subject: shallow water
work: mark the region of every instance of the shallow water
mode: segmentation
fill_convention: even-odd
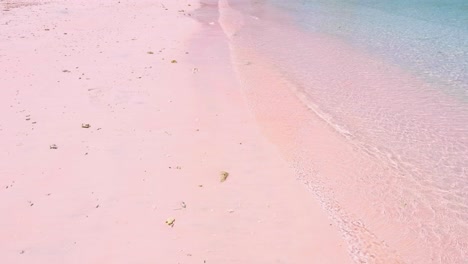
[[[394,1],[372,0],[345,0],[337,1],[309,0],[286,1],[282,0],[272,0],[271,3],[293,16],[297,26],[304,27],[310,32],[318,32],[336,36],[350,44],[367,51],[423,77],[429,82],[440,84],[439,88],[468,102],[468,3],[463,0],[437,0],[433,1],[421,0],[400,0]]]
[[[300,172],[323,202],[331,217],[341,225],[344,237],[359,237],[349,240],[351,252],[357,261],[373,263],[394,263],[384,260],[389,254],[403,263],[465,263],[468,257],[468,15],[466,4],[461,1],[323,1],[286,1],[282,0],[260,1],[232,1],[228,3],[237,17],[226,16],[225,23],[230,31],[233,54],[246,50],[255,55],[258,61],[245,62],[248,56],[233,56],[238,65],[254,63],[270,66],[296,94],[312,113],[334,130],[352,149],[337,147],[317,158],[309,158],[318,147],[307,138],[314,138],[316,130],[303,128],[301,139],[296,138],[279,148],[288,148],[287,144],[295,144],[296,156],[290,160],[300,168]],[[370,245],[379,243],[391,253],[381,256]],[[320,163],[328,163],[339,168],[333,173]],[[240,76],[249,70],[242,65]],[[269,104],[268,99],[252,104]],[[337,204],[334,208],[327,207],[327,203]],[[359,232],[370,233],[360,237]],[[327,158],[340,155],[339,159]]]

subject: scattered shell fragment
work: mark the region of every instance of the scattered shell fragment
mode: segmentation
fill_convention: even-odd
[[[175,222],[175,219],[173,218],[168,218],[165,223],[169,226],[173,227]]]
[[[180,204],[180,208],[173,209],[176,210],[181,210],[186,209],[186,205],[185,202],[182,201]]]
[[[193,68],[192,71],[192,73],[197,73],[198,72],[198,68]]]
[[[86,124],[84,123],[80,126],[83,128],[90,128],[90,124]]]
[[[220,182],[222,182],[226,181],[229,175],[229,173],[225,171],[221,171],[220,174]]]
[[[172,60],[171,63],[177,63],[177,60]]]
[[[148,51],[147,54],[154,54],[154,52],[150,51]]]
[[[52,144],[51,146],[50,144],[50,149],[58,149],[58,146],[56,144]]]

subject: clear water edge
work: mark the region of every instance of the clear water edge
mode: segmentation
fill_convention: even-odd
[[[317,91],[317,81],[309,79],[303,69],[314,70],[308,64],[315,58],[303,55],[310,52],[307,39],[298,46],[298,40],[304,37],[302,31],[299,38],[287,34],[281,24],[265,10],[268,3],[252,4],[244,1],[234,1],[232,5],[246,17],[254,18],[256,22],[245,25],[235,33],[236,43],[247,44],[275,64],[280,74],[289,80],[290,86],[309,108],[348,139],[349,144],[355,145],[362,155],[369,155],[381,160],[381,168],[373,171],[379,173],[379,179],[375,180],[371,174],[366,179],[369,190],[386,181],[396,181],[390,189],[398,191],[398,195],[392,196],[391,206],[399,203],[414,209],[396,210],[400,222],[404,220],[413,221],[419,229],[414,237],[421,239],[438,239],[437,243],[448,243],[437,249],[430,249],[437,246],[429,241],[427,248],[438,252],[426,252],[431,255],[430,262],[439,263],[461,263],[467,257],[466,242],[462,237],[467,234],[468,211],[467,204],[467,175],[468,117],[462,91],[466,85],[465,80],[458,86],[449,79],[434,81],[433,75],[426,77],[421,69],[427,69],[424,64],[418,64],[419,68],[410,64],[398,64],[399,60],[393,60],[379,54],[382,50],[374,49],[371,45],[364,47],[359,45],[359,40],[345,41],[348,45],[365,51],[383,60],[375,65],[384,68],[394,64],[405,71],[401,79],[414,75],[420,79],[425,76],[424,82],[407,85],[396,91],[379,90],[380,97],[371,97],[376,95],[365,95],[370,99],[385,100],[386,93],[392,95],[396,100],[390,103],[387,108],[378,109],[371,101],[363,101],[365,107],[369,102],[371,107],[362,109],[362,105],[355,105],[364,88],[370,90],[376,87],[361,86],[352,91],[359,97],[341,97],[337,95],[346,91],[342,85],[331,89],[333,82],[322,83],[322,91]],[[327,186],[317,177],[310,177],[312,173],[309,168],[309,175],[303,175],[305,181],[321,198],[324,206],[332,211],[335,202],[329,191],[321,192]],[[416,104],[413,112],[409,111],[403,123],[396,120],[382,120],[388,123],[383,126],[379,119],[383,115],[391,115],[405,110],[406,104]],[[429,145],[424,154],[415,155],[415,161],[412,156],[404,153],[418,140],[422,145]],[[359,221],[351,220],[344,214],[335,212],[335,221],[347,222],[348,226],[362,226]],[[365,127],[357,130],[349,120],[366,113]],[[391,143],[401,143],[399,149],[385,143],[387,134],[393,130],[395,137]],[[383,207],[384,216],[396,208],[387,208],[378,201],[373,201],[375,208]],[[402,71],[395,71],[386,76],[382,75],[377,78],[398,78]],[[467,67],[462,56],[461,61],[455,62],[452,68]],[[286,45],[280,41],[273,41],[276,36],[294,42]],[[313,34],[317,33],[307,25],[298,27]],[[418,214],[431,215],[431,219],[418,219]],[[441,128],[437,126],[431,128],[432,122],[443,121]],[[435,107],[440,109],[427,115],[423,112]],[[343,39],[335,32],[324,32],[328,35]],[[428,103],[433,104],[418,111],[418,104],[424,105]],[[442,160],[441,165],[426,167],[427,163],[436,163]],[[416,97],[406,102],[402,94]],[[344,227],[343,230],[349,234],[358,231]],[[466,47],[458,46],[456,48],[466,55]],[[429,138],[417,139],[427,135],[420,131],[429,131]],[[433,147],[432,136],[439,141]],[[452,250],[447,250],[447,245],[457,247]],[[361,41],[371,39],[361,35]],[[297,157],[295,161],[299,162],[305,157]],[[407,201],[402,201],[397,197],[406,197]],[[291,17],[298,18],[297,14],[293,12]],[[352,76],[359,72],[348,71]],[[369,232],[367,240],[374,236]],[[451,134],[450,130],[455,130],[456,134]],[[436,152],[433,156],[426,152]],[[437,173],[438,167],[442,167],[441,171]],[[294,5],[288,0],[288,6]],[[437,98],[444,98],[440,103]],[[399,230],[403,233],[412,231]],[[379,195],[375,195],[367,198],[374,198]],[[394,173],[386,173],[390,169]],[[454,222],[446,224],[446,220]],[[393,70],[393,66],[387,68]]]

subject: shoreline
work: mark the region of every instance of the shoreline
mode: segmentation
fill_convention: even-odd
[[[198,1],[146,1],[135,3],[129,1],[81,2],[56,1],[42,5],[11,9],[7,18],[1,18],[7,37],[0,42],[0,51],[5,52],[0,67],[0,85],[8,88],[1,91],[2,108],[5,118],[0,124],[2,169],[0,180],[0,212],[6,216],[0,219],[0,226],[6,231],[0,239],[0,261],[8,263],[174,263],[351,263],[347,248],[337,229],[318,203],[295,177],[295,173],[273,145],[260,133],[257,122],[248,108],[232,66],[225,37],[217,22],[217,8],[199,12],[198,22],[189,18],[199,6]],[[220,171],[230,172],[226,182],[220,182]]]
[[[443,178],[437,178],[438,174],[456,176],[448,173],[453,167],[434,165],[439,163],[433,152],[445,154],[444,158],[453,163],[462,163],[464,135],[451,132],[462,131],[466,112],[452,99],[421,78],[332,36],[302,30],[288,20],[287,15],[269,6],[241,4],[230,5],[230,1],[224,0],[222,23],[231,44],[232,58],[247,98],[248,105],[255,115],[264,136],[277,147],[303,183],[322,205],[338,227],[348,244],[352,256],[356,262],[373,263],[436,263],[442,259],[458,264],[464,260],[467,229],[463,221],[463,211],[447,208],[444,203],[456,205],[463,209],[463,188],[458,188],[456,194]],[[413,136],[417,139],[429,137],[428,141],[414,140],[407,152],[398,152],[398,147],[404,146]],[[444,152],[447,145],[459,146],[450,152]],[[409,120],[420,121],[423,126],[419,127]],[[395,121],[394,126],[389,125],[388,118]],[[446,243],[439,243],[442,236]],[[397,134],[400,129],[407,133]],[[441,108],[447,116],[441,115]],[[447,197],[449,191],[453,196]]]

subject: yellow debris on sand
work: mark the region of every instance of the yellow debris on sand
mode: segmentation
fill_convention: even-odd
[[[225,171],[221,171],[220,176],[220,182],[222,182],[226,181],[229,175],[229,173]]]
[[[173,227],[175,222],[175,218],[168,218],[165,223],[169,226]]]

